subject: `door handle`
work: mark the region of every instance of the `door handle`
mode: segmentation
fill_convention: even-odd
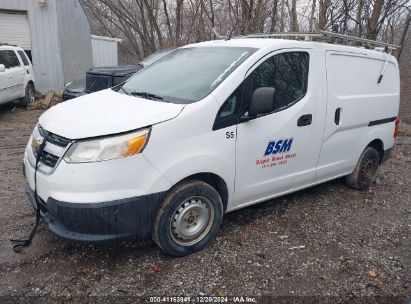
[[[297,124],[298,127],[306,126],[311,125],[312,121],[312,114],[305,114],[307,115],[303,115],[298,119]]]
[[[335,114],[334,121],[336,125],[339,125],[341,120],[341,108],[337,108],[335,112]]]
[[[8,75],[7,78],[12,78],[12,75]]]

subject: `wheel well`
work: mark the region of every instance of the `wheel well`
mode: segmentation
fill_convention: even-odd
[[[216,189],[220,196],[222,200],[223,206],[223,211],[225,212],[227,208],[228,200],[228,189],[226,184],[224,180],[219,176],[215,174],[211,173],[199,173],[187,177],[178,183],[189,180],[200,180],[206,183],[207,183]]]
[[[26,89],[28,85],[31,84],[33,86],[35,94],[36,94],[35,87],[33,80],[30,80],[27,82]]]
[[[376,139],[369,143],[367,147],[371,147],[377,150],[377,151],[379,155],[379,158],[380,164],[382,160],[384,155],[384,147],[383,143],[380,139]]]

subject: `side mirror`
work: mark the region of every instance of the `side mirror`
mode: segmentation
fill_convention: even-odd
[[[5,65],[4,64],[0,64],[0,72],[5,72]]]
[[[252,96],[250,106],[248,112],[249,116],[252,117],[256,117],[257,115],[266,114],[271,112],[274,110],[275,102],[275,89],[271,87],[262,87],[255,90]]]

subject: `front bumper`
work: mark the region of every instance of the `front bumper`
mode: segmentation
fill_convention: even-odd
[[[156,211],[164,196],[165,192],[161,192],[152,194],[136,197],[105,202],[95,203],[73,203],[58,201],[50,197],[46,202],[38,198],[41,216],[48,225],[49,230],[58,236],[72,241],[92,243],[103,243],[127,241],[148,238],[150,235]],[[36,209],[37,205],[33,191],[28,184],[25,190],[34,209]]]

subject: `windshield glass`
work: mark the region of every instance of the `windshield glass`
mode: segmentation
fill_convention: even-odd
[[[151,64],[163,56],[174,50],[172,49],[164,49],[155,52],[142,60],[142,61],[139,63],[145,67]]]
[[[166,55],[148,67],[142,70],[124,84],[123,89],[130,94],[143,92],[161,97],[165,101],[177,103],[190,103],[201,100],[209,94],[229,75],[257,49],[252,48],[215,47],[194,47],[178,49]]]

